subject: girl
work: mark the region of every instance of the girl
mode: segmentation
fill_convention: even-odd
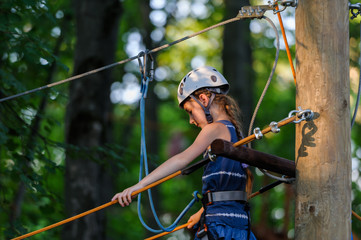
[[[185,167],[197,157],[208,149],[210,144],[216,139],[222,139],[236,143],[240,137],[240,124],[238,120],[239,109],[234,100],[228,96],[229,84],[222,74],[212,67],[205,66],[189,72],[180,83],[178,89],[178,96],[179,106],[189,114],[189,122],[202,129],[192,145],[182,152],[169,159],[135,185],[114,196],[112,200],[117,199],[121,206],[128,206],[132,200],[131,193],[144,187]],[[196,225],[198,229],[195,239],[256,239],[250,229],[250,221],[246,190],[247,181],[250,177],[249,171],[239,162],[223,157],[217,157],[216,161],[208,163],[205,167],[202,179],[203,207],[188,220],[188,229]]]

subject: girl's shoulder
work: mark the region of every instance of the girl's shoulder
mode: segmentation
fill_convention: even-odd
[[[203,134],[211,136],[213,139],[219,138],[227,140],[230,139],[230,134],[227,127],[224,123],[218,122],[212,122],[214,123],[207,124],[202,130]]]
[[[219,121],[215,122],[208,124],[204,127],[204,129],[211,130],[220,130],[227,129],[227,125],[223,122],[222,122]]]

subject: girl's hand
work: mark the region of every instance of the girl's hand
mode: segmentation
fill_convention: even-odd
[[[188,225],[187,228],[189,229],[193,228],[193,226],[199,222],[202,214],[203,212],[203,208],[201,208],[198,212],[191,216],[188,221]]]
[[[133,192],[142,188],[139,183],[135,185],[126,189],[121,192],[116,194],[112,199],[112,201],[117,200],[122,207],[127,206],[132,202],[132,198],[135,198],[136,196],[137,195],[132,196],[132,194]]]

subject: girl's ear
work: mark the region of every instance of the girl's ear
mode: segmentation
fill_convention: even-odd
[[[202,93],[198,96],[200,102],[206,107],[208,106],[209,100],[208,96],[206,94]]]

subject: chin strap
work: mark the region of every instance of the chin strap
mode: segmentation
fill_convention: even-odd
[[[210,113],[210,109],[209,111],[212,102],[215,97],[215,95],[213,92],[212,94],[209,101],[207,106],[205,107],[197,98],[192,95],[189,96],[198,103],[203,109],[208,123],[212,123],[213,122],[213,118]]]

